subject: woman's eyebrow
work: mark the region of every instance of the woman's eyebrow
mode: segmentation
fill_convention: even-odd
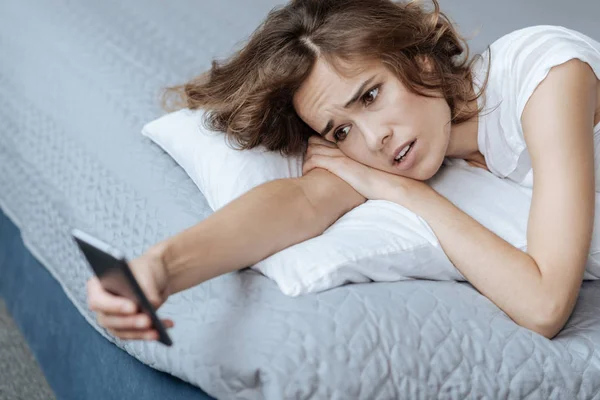
[[[361,94],[365,89],[366,86],[374,79],[375,79],[376,75],[373,76],[364,81],[352,97],[344,106],[344,108],[348,108],[358,100]],[[331,118],[327,123],[325,127],[320,134],[324,138],[333,127],[334,122]]]

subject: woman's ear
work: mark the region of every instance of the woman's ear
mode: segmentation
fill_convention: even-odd
[[[434,68],[433,63],[430,57],[425,55],[419,55],[417,56],[416,57],[417,61],[421,69],[426,72],[430,73],[434,71]]]

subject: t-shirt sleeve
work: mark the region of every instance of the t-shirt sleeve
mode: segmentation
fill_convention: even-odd
[[[511,38],[507,41],[506,58],[509,79],[514,79],[512,87],[515,98],[516,116],[520,120],[524,107],[536,88],[545,78],[552,67],[562,64],[572,59],[579,59],[589,64],[600,79],[600,43],[593,39],[579,32],[560,26],[551,26],[545,25],[526,28],[511,34]]]

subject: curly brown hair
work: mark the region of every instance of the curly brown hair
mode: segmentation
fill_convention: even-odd
[[[211,69],[185,84],[167,88],[163,96],[163,105],[168,111],[180,107],[204,110],[203,124],[210,130],[223,132],[241,149],[250,149],[260,145],[286,155],[295,154],[303,150],[307,138],[315,133],[296,113],[292,101],[294,94],[310,74],[319,56],[339,70],[344,65],[360,64],[363,60],[379,60],[396,75],[409,90],[416,94],[428,96],[425,92],[432,89],[441,92],[449,105],[453,123],[461,123],[481,113],[483,106],[469,113],[463,113],[458,108],[480,97],[487,84],[487,76],[481,90],[473,97],[471,67],[479,55],[469,61],[469,48],[464,38],[460,36],[447,16],[441,11],[437,0],[432,0],[435,9],[429,11],[414,1],[402,2],[387,0],[293,0],[286,5],[271,9],[266,18],[250,36],[245,46],[224,61],[213,60]],[[425,72],[420,61],[424,56],[433,62],[433,70]]]

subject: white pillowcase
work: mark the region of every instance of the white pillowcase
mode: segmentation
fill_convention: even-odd
[[[202,111],[193,111],[184,109],[166,115],[145,125],[142,129],[142,134],[148,137],[156,143],[174,159],[186,172],[204,195],[210,207],[216,210],[258,185],[271,180],[298,176],[302,176],[302,157],[290,158],[282,157],[279,153],[258,149],[247,151],[234,150],[225,142],[225,135],[219,132],[208,131],[201,126]]]
[[[398,204],[381,200],[370,200],[345,214],[321,235],[289,247],[259,262],[251,267],[275,281],[284,294],[293,296],[325,290],[351,282],[390,281],[410,279],[465,280],[464,276],[456,269],[447,257],[433,231],[424,219]],[[302,175],[302,156],[285,156],[260,148],[240,151],[231,147],[222,133],[209,131],[202,126],[202,112],[184,109],[163,116],[145,125],[141,131],[171,156],[186,172],[202,192],[211,208],[217,210],[252,188],[274,179],[298,177]],[[442,168],[428,183],[433,188],[487,228],[516,247],[526,251],[527,224],[532,191],[509,180],[500,179],[485,170],[468,165],[464,160],[446,159]],[[584,279],[598,279],[600,275],[600,241],[596,228]],[[600,196],[596,198],[600,208]],[[600,220],[596,212],[596,224]]]

